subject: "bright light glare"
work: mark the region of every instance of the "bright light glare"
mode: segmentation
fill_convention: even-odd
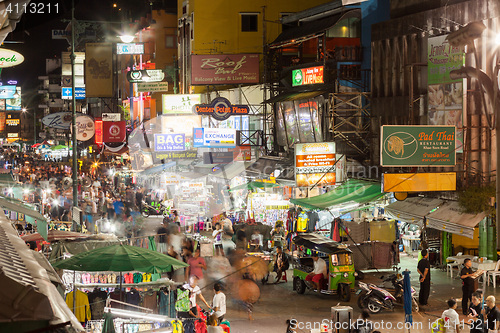
[[[9,194],[12,194],[13,193],[13,189],[11,188],[9,188],[8,191]]]
[[[22,108],[22,112],[26,112],[28,110],[26,108]]]
[[[495,43],[496,45],[500,45],[500,34],[497,34],[495,37]]]
[[[59,205],[59,201],[58,200],[54,200],[53,202],[53,206],[54,205],[58,206]]]
[[[123,35],[119,36],[122,42],[125,43],[130,43],[134,40],[135,36],[131,35]]]
[[[24,189],[23,192],[24,194],[28,194],[29,192],[29,190],[28,189]]]
[[[110,226],[109,230],[113,233],[116,231],[116,227],[114,224]]]

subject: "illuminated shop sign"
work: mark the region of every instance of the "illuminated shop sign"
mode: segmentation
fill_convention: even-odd
[[[299,86],[313,84],[317,84],[324,83],[323,72],[325,67],[321,66],[314,67],[306,68],[294,70],[292,72],[292,86]]]

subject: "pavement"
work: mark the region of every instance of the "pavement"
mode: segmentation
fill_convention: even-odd
[[[310,333],[312,328],[319,328],[321,323],[329,323],[331,318],[331,307],[339,305],[344,306],[350,306],[353,310],[354,321],[358,318],[361,311],[357,305],[357,295],[353,294],[349,302],[340,302],[336,295],[330,296],[317,294],[309,291],[302,295],[297,294],[292,288],[292,270],[287,271],[288,281],[277,284],[259,284],[261,295],[259,300],[253,307],[253,320],[248,320],[247,310],[233,298],[230,291],[226,291],[227,299],[227,312],[225,318],[231,322],[231,332],[241,333],[268,332],[286,332],[286,321],[296,319],[296,333]],[[436,268],[431,268],[431,292],[428,306],[421,306],[419,312],[413,314],[413,324],[408,331],[417,333],[424,332],[431,332],[430,326],[447,308],[446,302],[451,296],[458,300],[457,311],[465,323],[464,328],[461,332],[469,332],[468,319],[461,314],[462,283],[458,277],[448,277],[446,271]],[[404,312],[402,306],[397,306],[394,311],[383,311],[377,314],[372,314],[370,319],[374,324],[376,329],[381,332],[401,332],[404,328]],[[419,287],[418,274],[416,270],[417,258],[401,252],[400,261],[401,272],[407,269],[411,272],[411,283],[418,293]],[[381,277],[393,274],[394,270],[375,270],[365,271],[364,282],[370,282],[378,285],[382,283]],[[485,286],[485,295],[495,295],[500,304],[500,287],[496,290],[491,286]],[[149,217],[148,233],[161,223],[161,219]],[[212,288],[207,288],[202,291],[209,304],[213,296]],[[480,283],[479,288],[483,288],[484,284]],[[270,280],[274,281],[274,274]]]

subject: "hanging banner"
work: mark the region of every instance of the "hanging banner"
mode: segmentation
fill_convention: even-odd
[[[259,54],[224,54],[220,55],[191,55],[191,85],[213,85],[259,83]]]
[[[86,43],[85,65],[86,97],[113,97],[112,61],[112,43]]]
[[[95,130],[94,120],[90,116],[86,115],[83,115],[76,118],[76,126],[77,130],[76,133],[76,137],[78,141],[88,141],[94,136]]]
[[[463,122],[462,118],[464,106],[464,98],[463,79],[451,79],[449,73],[453,70],[459,69],[464,65],[465,61],[464,50],[460,47],[452,47],[446,39],[447,35],[428,38],[428,122],[429,125],[452,125],[457,128],[456,141],[457,152],[463,152]]]
[[[335,142],[325,142],[321,143],[315,143],[295,144],[295,165],[296,187],[308,187],[315,184],[322,185],[330,185],[335,184],[337,180],[336,175],[337,164],[336,166]]]
[[[454,166],[456,159],[456,126],[409,126],[387,125],[382,127],[381,134],[381,166],[411,167],[422,166],[432,167],[447,166]]]
[[[103,122],[103,142],[109,143],[110,142],[124,142],[126,138],[126,121],[112,122],[105,121],[107,122]]]

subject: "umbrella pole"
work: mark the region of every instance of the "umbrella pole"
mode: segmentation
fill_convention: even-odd
[[[76,285],[75,287],[76,281],[76,272],[74,269],[73,280],[73,300],[72,309],[74,314],[75,314],[76,298]]]
[[[122,272],[120,272],[120,284],[119,288],[120,292],[120,301],[122,301]]]

